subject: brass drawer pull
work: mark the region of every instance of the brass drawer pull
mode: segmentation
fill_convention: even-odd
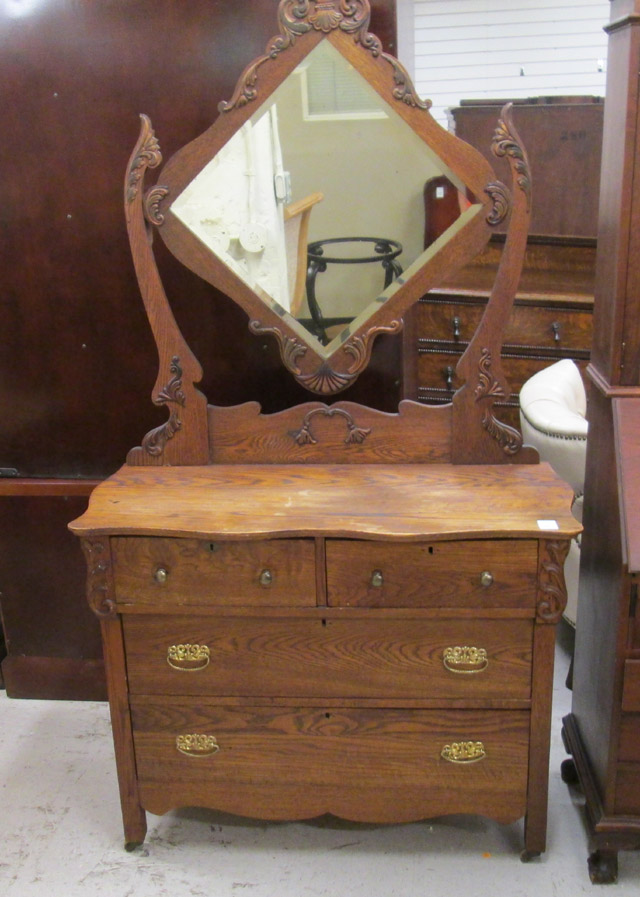
[[[489,571],[485,571],[481,573],[480,580],[482,587],[488,587],[492,585],[494,581],[493,575]]]
[[[486,757],[486,752],[482,741],[465,741],[467,742],[452,743],[444,746],[441,752],[441,757],[446,761],[457,764],[469,764],[478,762],[482,760]]]
[[[176,747],[179,752],[191,757],[207,757],[216,754],[220,749],[215,737],[209,735],[199,734],[187,734],[177,736],[176,741]]]
[[[371,577],[371,585],[376,588],[382,588],[384,581],[382,572],[379,570],[373,570]]]
[[[154,578],[158,583],[162,584],[166,583],[168,577],[168,573],[167,569],[163,567],[159,567],[154,574]]]
[[[457,646],[446,648],[443,654],[443,664],[447,670],[453,673],[460,674],[473,674],[480,673],[487,669],[489,663],[486,649],[469,646]]]
[[[174,645],[169,647],[167,653],[167,662],[172,668],[180,671],[193,672],[204,670],[210,664],[210,649],[205,645],[197,645],[186,644],[184,645]]]
[[[270,587],[273,582],[273,575],[270,570],[266,569],[261,572],[259,577],[259,581],[261,586],[266,587]]]

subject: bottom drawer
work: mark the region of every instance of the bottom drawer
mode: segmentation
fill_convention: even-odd
[[[135,751],[142,805],[152,813],[162,813],[174,807],[197,805],[260,818],[281,819],[307,818],[327,813],[358,821],[399,822],[456,813],[481,814],[505,823],[523,816],[526,802],[529,719],[527,711],[432,711],[359,708],[234,706],[228,708],[194,699],[156,698],[132,698]]]

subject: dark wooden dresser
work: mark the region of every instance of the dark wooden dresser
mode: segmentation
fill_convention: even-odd
[[[599,174],[601,153],[603,104],[598,98],[557,98],[515,101],[514,115],[528,148],[535,190],[531,230],[521,280],[505,334],[501,355],[511,391],[498,402],[504,421],[518,427],[518,396],[521,385],[535,372],[563,358],[573,358],[583,371],[589,359],[592,331]],[[454,369],[484,311],[496,273],[504,238],[502,225],[484,251],[471,263],[424,296],[416,306],[405,332],[404,395],[427,404],[446,404],[460,385]],[[488,157],[499,104],[491,101],[466,101],[451,112],[453,130]],[[428,233],[435,238],[440,222],[448,223],[437,207],[438,194],[425,199]],[[434,219],[434,228],[429,229],[429,217]],[[571,197],[571,201],[559,201],[557,197]]]

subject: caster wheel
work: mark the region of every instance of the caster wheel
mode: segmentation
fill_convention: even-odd
[[[568,785],[575,785],[579,784],[579,778],[575,764],[572,758],[564,760],[561,765],[561,777],[563,782]]]
[[[541,854],[539,851],[533,851],[525,849],[520,853],[520,858],[521,862],[526,863],[530,862],[531,860],[539,858]]]
[[[611,884],[617,882],[618,870],[617,851],[603,851],[597,850],[588,857],[588,867],[590,879],[593,884]]]

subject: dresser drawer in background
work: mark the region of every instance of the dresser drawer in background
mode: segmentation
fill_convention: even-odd
[[[458,620],[371,618],[360,614],[354,619],[344,619],[344,615],[308,618],[270,618],[222,616],[154,616],[127,614],[123,619],[129,683],[131,693],[306,698],[364,698],[377,701],[463,698],[471,700],[530,699],[533,622],[529,620],[462,619]]]
[[[150,537],[117,537],[111,539],[115,583],[118,605],[188,606],[205,605],[244,606],[316,606],[315,547],[313,540],[212,541],[193,539]]]
[[[517,347],[532,347],[557,350],[563,354],[573,351],[588,353],[592,339],[592,313],[588,310],[520,303],[516,303],[511,312],[504,335],[504,351]],[[417,305],[416,320],[416,334],[421,348],[436,342],[460,343],[463,349],[473,336],[486,307],[486,303],[423,300]]]
[[[397,543],[356,540],[328,540],[326,547],[328,602],[331,606],[470,608],[528,608],[534,613],[536,594],[538,547],[536,540],[447,541],[427,543]]]
[[[141,804],[155,814],[175,806],[200,805],[269,818],[301,818],[331,812],[349,819],[378,822],[424,818],[451,813],[477,813],[510,822],[524,815],[527,780],[529,717],[528,711],[437,711],[335,707],[328,703],[319,708],[259,706],[225,707],[191,698],[135,699],[131,700],[135,748]]]

